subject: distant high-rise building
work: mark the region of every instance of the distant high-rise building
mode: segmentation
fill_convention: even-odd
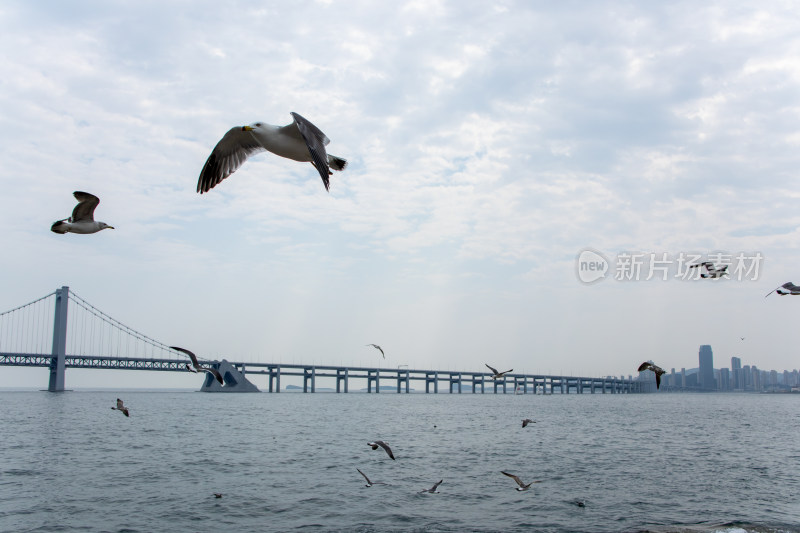
[[[699,367],[698,384],[701,389],[708,390],[716,390],[716,385],[714,375],[712,350],[710,345],[701,345],[699,351]]]
[[[681,386],[682,388],[686,388],[687,385],[686,380],[686,373],[685,368],[681,368]]]
[[[743,389],[744,387],[743,383],[741,382],[742,378],[741,373],[742,368],[741,361],[740,357],[731,357],[731,371],[733,382],[733,389]]]
[[[723,391],[727,391],[731,389],[731,374],[729,368],[721,368],[720,371],[719,389]]]
[[[752,373],[750,365],[744,365],[742,368],[741,374],[742,380],[741,378],[742,389],[747,390],[752,390]]]

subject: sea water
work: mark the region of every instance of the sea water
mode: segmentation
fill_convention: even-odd
[[[121,532],[186,531],[624,531],[800,531],[800,394],[585,394],[581,395],[288,393],[236,394],[142,391],[77,391],[61,393],[0,391],[0,531],[98,531]],[[377,438],[389,443],[397,460],[366,445]],[[540,481],[523,493],[501,470],[516,474],[525,482]],[[131,410],[129,419],[111,408],[119,396]],[[358,468],[373,480],[388,483],[367,488]],[[442,479],[438,494],[419,493]],[[523,429],[523,417],[537,421]]]

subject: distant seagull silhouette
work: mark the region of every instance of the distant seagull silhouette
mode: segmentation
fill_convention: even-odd
[[[515,480],[519,487],[514,490],[521,491],[525,491],[529,489],[532,484],[536,483],[540,483],[542,481],[537,480],[527,484],[524,484],[519,477],[513,474],[508,473],[502,470],[501,473]]]
[[[728,275],[727,269],[729,265],[725,265],[718,267],[710,262],[704,262],[694,265],[690,265],[689,268],[699,268],[704,267],[708,273],[701,274],[701,278],[718,278]]]
[[[224,380],[218,370],[208,367],[201,367],[194,353],[186,349],[175,346],[170,346],[171,349],[187,354],[190,358],[192,362],[192,368],[187,364],[185,365],[188,370],[195,373],[204,372],[212,374],[220,384],[224,384]]]
[[[372,447],[373,450],[376,450],[379,446],[385,450],[389,457],[393,460],[396,460],[387,442],[382,441],[378,440],[374,442],[368,442],[367,444]]]
[[[118,398],[116,401],[116,407],[111,407],[112,410],[118,410],[122,412],[126,417],[129,417],[129,408],[125,407],[122,400]]]
[[[782,296],[785,295],[800,295],[800,286],[796,285],[791,282],[788,282],[768,293],[765,298],[774,292]]]
[[[651,370],[655,373],[656,379],[657,389],[660,388],[661,375],[663,375],[666,371],[651,362],[644,362],[639,366],[638,371],[641,372],[645,370]]]
[[[380,351],[384,359],[385,359],[385,355],[384,352],[380,346],[375,344],[368,344],[364,346],[371,346],[375,348]]]
[[[374,485],[386,485],[386,483],[380,482],[373,482],[361,471],[357,467],[357,471],[363,476],[367,483],[366,487],[371,487]]]
[[[214,497],[220,499],[218,498],[222,498],[222,493],[213,493]]]
[[[740,337],[740,338],[742,341],[745,340],[745,337]]]
[[[318,171],[326,190],[329,190],[329,175],[333,175],[330,169],[342,171],[348,163],[345,159],[328,154],[325,147],[330,141],[327,136],[312,123],[297,113],[292,112],[293,123],[285,126],[276,126],[260,122],[245,126],[232,127],[217,144],[208,158],[198,179],[197,192],[201,194],[207,192],[236,171],[251,155],[265,150],[286,158],[301,162],[310,162]]]
[[[493,374],[495,374],[490,377],[494,380],[501,378],[506,374],[513,371],[513,369],[508,370],[504,372],[499,372],[494,368],[490,366],[487,364],[484,365],[489,368],[492,372]]]
[[[443,483],[443,480],[440,480],[440,481],[436,483],[429,489],[423,489],[419,492],[422,493],[428,493],[437,494],[440,492],[436,491],[436,490],[441,483]]]
[[[54,222],[51,226],[51,231],[60,234],[64,234],[69,232],[79,234],[90,234],[98,232],[104,229],[114,229],[114,227],[102,222],[96,222],[93,217],[94,211],[99,203],[99,198],[89,193],[78,191],[72,193],[79,203],[74,208],[71,217]]]
[[[537,423],[533,420],[529,419],[523,419],[522,422],[522,427],[525,428],[528,424],[533,423]]]

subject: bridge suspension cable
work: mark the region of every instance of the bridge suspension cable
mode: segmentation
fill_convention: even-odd
[[[53,306],[50,298],[56,295],[55,291],[30,302],[4,312],[0,313],[0,352],[7,353],[15,352],[19,353],[40,354],[51,353],[52,343]]]
[[[128,326],[100,310],[78,295],[74,291],[70,291],[69,298],[82,312],[76,313],[70,312],[68,337],[69,347],[68,352],[75,355],[97,355],[101,354],[119,357],[138,357],[147,356],[149,350],[149,357],[163,356],[166,352],[173,357],[179,354],[182,359],[185,355],[170,349],[170,347]]]

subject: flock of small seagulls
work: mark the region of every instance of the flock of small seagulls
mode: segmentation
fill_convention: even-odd
[[[276,126],[260,122],[231,128],[215,146],[202,169],[197,184],[197,192],[201,194],[208,192],[240,168],[250,156],[263,151],[268,151],[285,158],[301,162],[310,162],[318,171],[327,192],[330,188],[329,176],[333,175],[332,170],[341,171],[348,165],[345,159],[328,154],[325,147],[331,142],[326,135],[312,123],[297,113],[292,111],[293,123],[283,126]],[[71,217],[56,221],[51,226],[51,231],[60,234],[72,233],[81,234],[91,234],[114,227],[106,223],[94,220],[94,212],[100,201],[96,195],[76,190],[73,194],[78,203],[74,208]],[[220,384],[224,383],[222,376],[215,368],[201,366],[195,354],[186,349],[174,346],[170,347],[189,356],[192,365],[186,364],[187,370],[196,373],[203,372],[211,374]],[[719,267],[705,260],[688,268],[703,268],[707,271],[701,274],[702,278],[720,278],[728,275],[727,265]],[[800,295],[800,287],[788,281],[765,296],[776,292],[780,295]],[[638,371],[650,370],[655,373],[657,389],[665,370],[651,362],[644,362],[639,366]],[[382,447],[391,459],[396,460],[388,442],[377,440],[366,443],[374,450]],[[527,491],[536,480],[525,485],[517,475],[502,471],[503,475],[510,477],[518,484],[517,491]],[[514,369],[501,372],[487,364],[492,373],[491,380],[501,379]],[[129,410],[118,398],[114,408],[129,418]],[[419,492],[438,494],[437,488],[444,482],[440,480],[429,489],[424,489]],[[361,470],[357,469],[367,482],[366,487],[384,483],[371,481]],[[379,351],[385,360],[385,353],[378,344],[368,344]],[[522,422],[523,428],[536,421],[525,418]],[[222,498],[222,493],[214,493],[215,498]],[[583,506],[582,500],[578,505]]]
[[[515,490],[520,491],[527,491],[533,483],[541,483],[540,479],[527,484],[523,483],[521,479],[516,475],[501,470],[501,473],[515,480],[518,486]],[[380,440],[366,443],[375,451],[381,446],[392,460],[396,460],[394,454],[386,441]],[[387,483],[379,482],[373,482],[366,474],[357,468],[356,469],[366,481],[365,487],[371,487],[374,485],[387,485]],[[422,493],[439,494],[438,488],[444,481],[440,480],[428,489],[423,489],[418,492]],[[526,427],[530,423],[536,422],[528,418],[522,421],[522,428]]]

